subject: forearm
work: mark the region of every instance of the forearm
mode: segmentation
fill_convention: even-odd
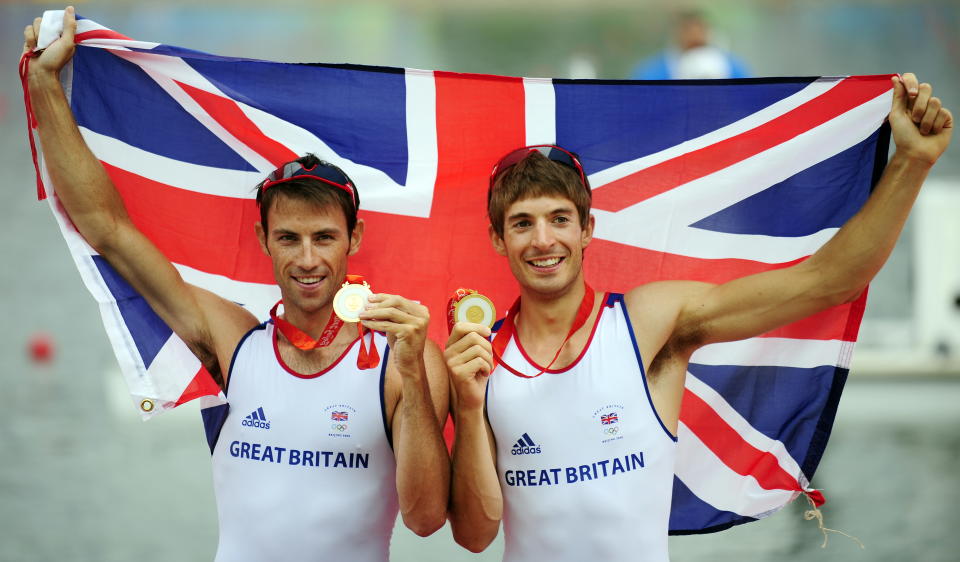
[[[503,499],[495,464],[495,454],[482,408],[459,412],[456,418],[456,432],[453,456],[453,477],[451,493],[450,519],[454,537],[457,543],[473,552],[479,552],[486,548],[496,536],[503,514]]]
[[[442,526],[446,519],[450,477],[450,462],[444,442],[422,363],[413,372],[402,376],[402,398],[394,417],[394,423],[398,428],[394,444],[397,460],[397,487],[401,512],[405,525],[420,536],[430,535]]]
[[[76,226],[91,245],[102,251],[119,222],[128,220],[122,201],[103,167],[83,140],[56,73],[48,71],[31,69],[29,80],[29,92],[33,110],[37,120],[39,136],[44,155],[44,162],[58,196]]]
[[[896,153],[891,159],[875,189],[861,210],[844,225],[833,238],[809,259],[806,266],[824,272],[819,277],[826,283],[822,288],[829,296],[840,302],[855,298],[878,272],[891,253],[907,219],[921,187],[931,167],[931,163]]]

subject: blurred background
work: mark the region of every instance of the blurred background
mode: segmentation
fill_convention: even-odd
[[[341,62],[527,76],[606,78],[733,75],[792,76],[917,72],[956,113],[960,106],[960,6],[956,1],[866,0],[766,0],[683,3],[646,0],[431,2],[424,0],[367,1],[161,2],[106,0],[77,3],[79,13],[132,37],[226,55],[296,62]],[[22,28],[45,9],[63,8],[45,3],[0,1],[0,36],[7,52],[0,60],[0,151],[6,196],[0,209],[2,268],[0,307],[8,320],[0,344],[0,561],[210,560],[216,547],[216,519],[207,449],[195,405],[189,405],[144,425],[129,401],[92,298],[85,291],[47,206],[37,203],[16,64],[22,42]],[[867,550],[834,533],[825,550],[815,522],[803,520],[801,501],[767,519],[717,534],[670,539],[673,560],[788,560],[955,561],[960,544],[960,296],[960,154],[955,141],[931,175],[893,257],[872,285],[866,316],[830,444],[812,484],[826,493],[825,524],[861,538]],[[398,527],[393,544],[393,560],[500,560],[502,540],[478,556],[455,547],[446,528],[425,541]],[[701,8],[701,18],[680,17],[690,8]]]

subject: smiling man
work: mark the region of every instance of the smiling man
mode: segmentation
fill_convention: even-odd
[[[929,87],[908,74],[893,79],[894,93],[889,119],[896,150],[868,201],[819,252],[795,266],[748,276],[719,285],[687,281],[646,283],[622,295],[596,293],[585,281],[581,262],[594,230],[590,189],[577,156],[556,146],[524,147],[505,156],[493,170],[488,196],[489,234],[496,252],[506,257],[521,293],[491,341],[488,327],[467,323],[455,324],[444,352],[452,383],[456,431],[450,516],[456,542],[473,551],[482,551],[496,535],[502,518],[505,526],[505,561],[668,560],[667,537],[678,421],[689,357],[706,344],[749,338],[857,298],[889,256],[928,171],[949,144],[954,120]],[[597,426],[608,428],[605,438],[597,437]]]
[[[185,283],[173,265],[131,222],[111,179],[83,141],[60,84],[59,73],[73,55],[76,23],[72,7],[64,13],[63,35],[38,55],[34,54],[40,19],[24,30],[24,54],[30,56],[28,84],[47,169],[60,199],[80,233],[145,299],[219,381],[230,404],[218,419],[205,419],[212,444],[214,481],[220,526],[217,560],[387,560],[391,533],[399,510],[407,526],[419,535],[429,535],[445,523],[450,465],[439,427],[447,414],[447,383],[439,350],[427,338],[427,308],[399,296],[378,294],[355,304],[361,330],[334,315],[332,299],[348,277],[348,258],[359,250],[365,225],[357,217],[360,195],[343,171],[310,155],[281,166],[257,187],[261,218],[254,231],[265,254],[271,259],[284,310],[263,324],[237,304]]]

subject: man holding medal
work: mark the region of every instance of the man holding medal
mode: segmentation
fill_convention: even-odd
[[[220,382],[230,405],[204,419],[211,445],[220,530],[217,560],[386,560],[398,509],[408,527],[419,535],[430,535],[446,521],[450,461],[439,429],[447,414],[447,380],[438,347],[426,338],[429,316],[425,307],[397,295],[372,294],[361,277],[348,275],[348,257],[359,249],[365,225],[357,217],[359,194],[350,179],[338,168],[309,155],[282,166],[260,184],[257,196],[262,218],[255,231],[264,252],[270,258],[282,298],[263,325],[241,306],[184,282],[169,260],[132,224],[108,175],[84,142],[59,82],[60,71],[73,55],[76,24],[73,8],[66,8],[62,36],[39,54],[35,53],[40,18],[24,30],[28,89],[48,170],[58,196],[80,233],[144,298]]]
[[[800,264],[715,285],[681,281],[652,282],[617,296],[594,292],[585,281],[581,263],[594,229],[589,185],[577,156],[555,145],[526,147],[507,154],[492,171],[488,196],[489,234],[496,252],[506,257],[521,293],[491,342],[491,329],[462,315],[453,328],[444,354],[451,379],[453,413],[456,425],[450,517],[456,541],[473,552],[484,550],[505,520],[505,561],[622,559],[667,561],[667,538],[677,427],[688,361],[693,351],[707,344],[748,338],[857,298],[890,254],[927,173],[949,144],[954,121],[927,84],[919,84],[914,74],[893,77],[894,95],[889,119],[896,150],[868,201],[825,246]],[[602,438],[596,428],[607,428]]]

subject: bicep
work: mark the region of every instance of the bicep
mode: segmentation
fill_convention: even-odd
[[[145,299],[152,309],[194,352],[209,368],[211,359],[219,362],[225,348],[229,347],[227,340],[233,340],[237,330],[245,331],[257,323],[255,318],[243,308],[216,295],[188,284],[184,281],[179,272],[160,250],[131,223],[123,223],[117,227],[110,241],[100,249],[100,253],[121,276]]]
[[[839,295],[832,292],[822,273],[807,261],[791,267],[764,272],[733,280],[720,285],[706,286],[688,295],[681,309],[677,322],[676,340],[692,348],[712,343],[740,340],[756,336],[819,312],[842,301]]]

